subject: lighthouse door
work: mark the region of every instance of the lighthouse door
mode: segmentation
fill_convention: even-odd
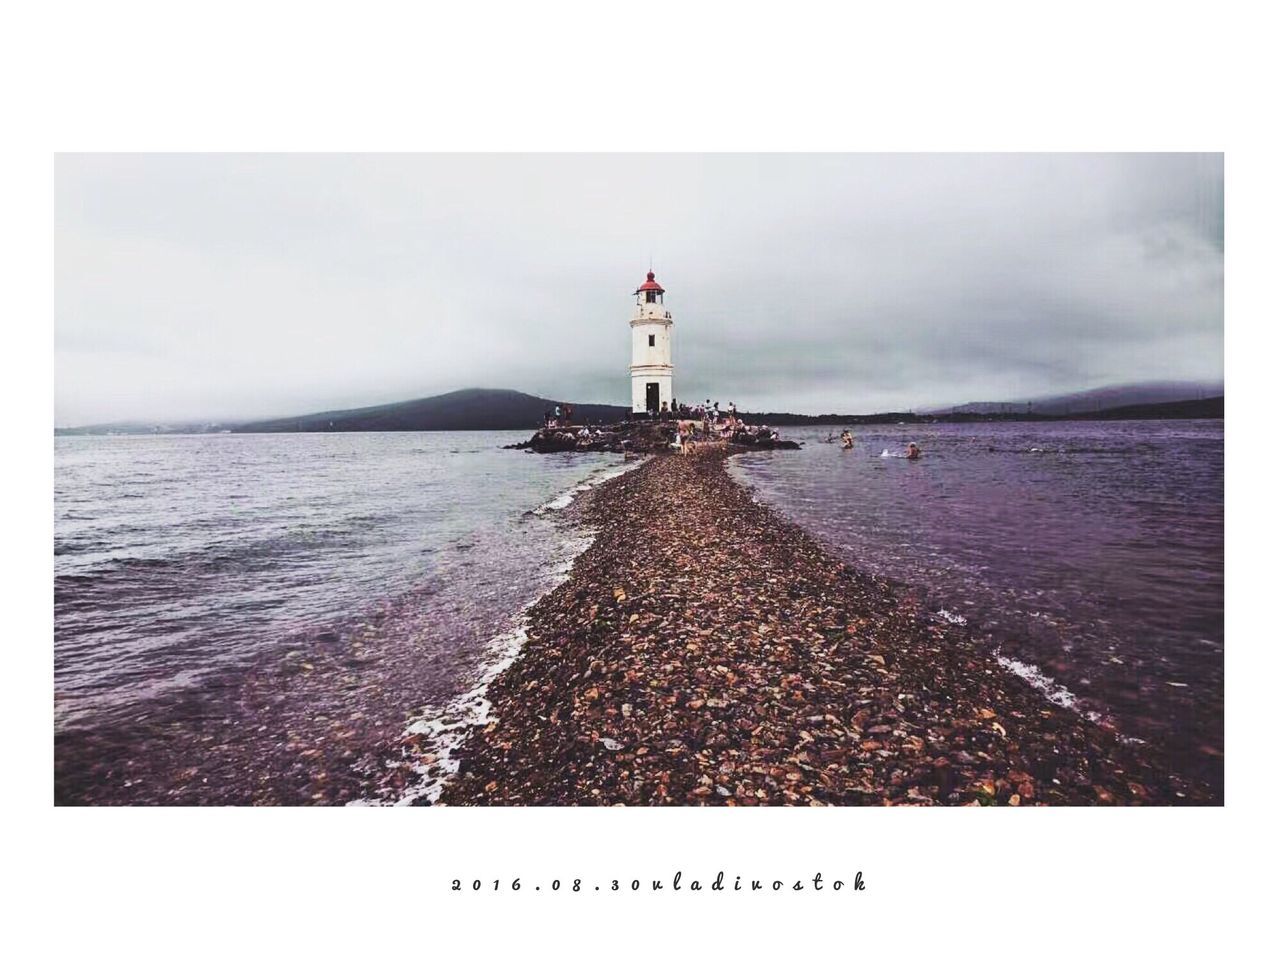
[[[657,413],[660,408],[660,385],[656,382],[650,382],[646,384],[646,410],[651,413]]]

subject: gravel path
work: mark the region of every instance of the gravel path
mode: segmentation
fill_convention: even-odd
[[[492,723],[469,734],[461,749],[461,769],[440,798],[448,804],[720,804],[977,804],[981,805],[1203,803],[1209,799],[1108,730],[1056,705],[999,666],[980,640],[904,605],[889,583],[862,575],[832,557],[811,538],[753,498],[726,473],[724,450],[705,449],[695,457],[661,456],[599,488],[581,504],[579,519],[600,531],[594,544],[576,561],[571,578],[533,607],[523,653],[491,686]]]

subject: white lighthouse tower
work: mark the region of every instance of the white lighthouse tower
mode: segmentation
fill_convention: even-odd
[[[638,414],[658,414],[664,402],[670,410],[673,402],[671,339],[672,317],[663,304],[664,290],[657,282],[651,269],[645,281],[636,291],[636,309],[630,324],[632,331],[632,362],[630,367],[632,383],[632,412]]]

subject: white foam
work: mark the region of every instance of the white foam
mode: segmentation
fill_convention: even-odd
[[[621,466],[614,468],[605,468],[546,503],[535,509],[533,513],[537,515],[542,515],[550,511],[558,511],[567,508],[580,493],[586,492],[616,477],[620,476],[641,464],[643,459],[626,463]]]
[[[955,625],[966,625],[968,622],[966,617],[958,613],[954,613],[943,608],[937,611],[936,617],[948,623]]]
[[[522,609],[513,620],[512,628],[491,638],[485,650],[479,675],[471,689],[450,701],[442,708],[432,710],[412,719],[403,736],[423,736],[429,745],[417,755],[431,757],[429,763],[417,758],[408,758],[402,763],[391,762],[392,767],[403,765],[414,782],[398,794],[386,794],[350,802],[350,806],[407,806],[419,801],[436,802],[449,778],[455,775],[460,765],[455,753],[471,728],[488,724],[492,705],[487,696],[488,687],[517,657],[527,638],[528,610],[546,593],[567,580],[574,560],[589,547],[595,536],[593,531],[565,540],[563,553],[550,573],[546,590]]]
[[[1005,669],[1029,683],[1033,687],[1041,692],[1049,701],[1079,714],[1093,722],[1098,723],[1103,719],[1097,712],[1082,710],[1075,694],[1062,684],[1045,674],[1033,665],[996,653],[996,660]]]
[[[534,513],[540,515],[548,511],[552,511],[564,509],[572,503],[576,493],[586,489],[586,487],[580,486],[571,489],[545,504],[535,509]]]
[[[424,798],[429,804],[437,801],[445,784],[460,768],[456,752],[470,728],[487,724],[492,706],[486,695],[489,684],[513,662],[526,639],[527,620],[523,617],[513,630],[499,635],[491,641],[488,659],[475,686],[449,703],[442,712],[436,715],[419,717],[410,723],[405,732],[406,736],[417,735],[425,736],[429,744],[426,754],[434,758],[430,763],[417,760],[409,762],[409,772],[416,781],[395,798],[388,798],[393,805],[406,806]]]
[[[527,639],[528,612],[539,599],[568,579],[574,562],[594,541],[597,531],[587,530],[578,535],[564,539],[556,562],[549,571],[545,589],[513,618],[511,629],[495,636],[487,644],[479,674],[473,686],[441,708],[432,710],[412,719],[403,736],[423,736],[429,744],[420,754],[431,757],[430,763],[411,757],[404,761],[413,783],[395,796],[390,794],[353,801],[352,806],[408,806],[420,801],[435,804],[449,779],[457,773],[459,766],[457,751],[471,728],[488,725],[492,704],[487,695],[489,685],[514,662]],[[637,460],[618,467],[602,470],[536,510],[538,514],[567,507],[578,494],[598,486],[639,466],[644,460]]]

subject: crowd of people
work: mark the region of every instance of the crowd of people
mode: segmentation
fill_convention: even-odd
[[[658,416],[678,421],[676,444],[682,453],[694,452],[697,442],[714,440],[752,444],[758,443],[763,440],[776,441],[780,438],[778,431],[765,425],[747,423],[738,415],[736,404],[731,402],[723,411],[719,402],[708,399],[701,403],[691,406],[684,404],[676,405],[674,412],[664,405]]]
[[[553,428],[572,425],[573,408],[571,404],[565,404],[556,404],[554,408],[544,412],[544,428]]]
[[[720,402],[708,399],[695,405],[663,401],[657,413],[658,418],[664,420],[693,420],[708,423],[718,423],[724,418],[737,419],[737,407],[732,401],[722,412]]]
[[[720,402],[708,399],[695,405],[663,401],[657,415],[660,420],[678,422],[675,446],[683,453],[693,452],[699,440],[715,440],[754,444],[762,440],[777,441],[780,435],[776,429],[763,425],[748,424],[738,416],[736,404],[731,401],[723,411]],[[573,406],[567,403],[557,405],[544,413],[544,427],[553,429],[572,426]],[[843,450],[853,450],[855,437],[846,427],[837,438],[833,431],[824,439],[825,443],[839,442]],[[908,443],[904,456],[909,460],[918,460],[923,452],[915,441]],[[584,444],[598,438],[591,434],[598,432],[587,430],[579,438]]]

